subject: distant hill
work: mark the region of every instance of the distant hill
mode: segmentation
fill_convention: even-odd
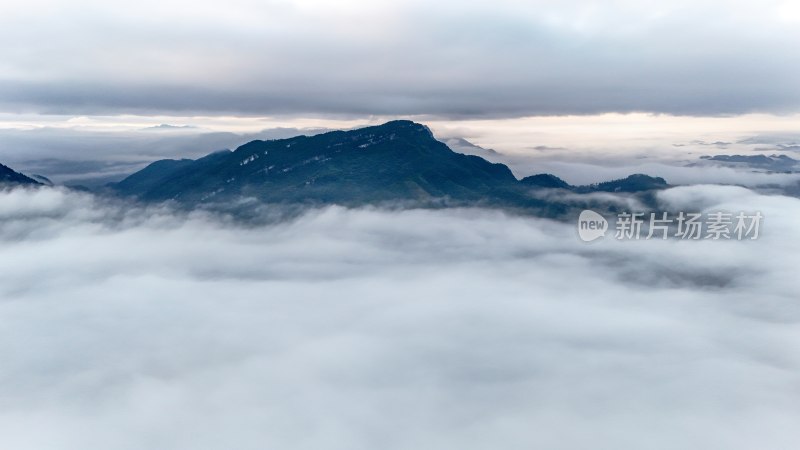
[[[655,190],[665,189],[670,186],[663,178],[650,176],[642,174],[634,174],[622,179],[615,180],[588,185],[578,186],[574,186],[551,174],[539,174],[523,178],[520,182],[525,185],[539,188],[560,189],[564,189],[574,191],[578,193],[609,192],[634,193]]]
[[[40,185],[41,183],[27,176],[17,172],[6,166],[0,163],[0,184],[34,185]]]
[[[579,186],[574,189],[579,193],[593,192],[616,192],[633,193],[654,190],[665,189],[669,187],[668,183],[661,177],[654,177],[643,174],[634,174],[625,178],[611,181],[603,182],[591,185],[583,186]]]
[[[571,189],[574,187],[555,175],[544,173],[526,177],[521,180],[521,184],[532,187],[549,188]]]
[[[42,175],[36,174],[31,174],[30,177],[41,184],[48,186],[54,186],[54,183],[48,178]]]
[[[485,148],[474,144],[463,138],[456,138],[449,138],[442,141],[449,147],[449,148],[458,153],[483,157],[495,157],[501,154],[491,148]]]
[[[761,154],[757,155],[725,155],[701,156],[699,159],[712,163],[729,166],[738,167],[746,167],[756,169],[760,169],[778,172],[790,172],[800,169],[800,161],[785,155],[768,155]]]

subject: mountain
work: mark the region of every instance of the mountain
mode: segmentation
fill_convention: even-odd
[[[576,192],[582,193],[595,192],[615,192],[632,193],[663,189],[669,188],[669,184],[661,177],[654,177],[643,174],[634,174],[625,178],[584,186],[579,186],[575,188]]]
[[[520,183],[527,186],[545,188],[550,188],[571,189],[574,187],[555,175],[544,173],[546,174],[539,174],[526,177],[521,180]]]
[[[157,187],[161,183],[166,181],[168,177],[184,168],[190,167],[196,161],[189,159],[174,160],[168,159],[154,162],[143,169],[129,176],[115,185],[116,189],[122,192],[144,192]]]
[[[493,157],[501,155],[496,151],[489,148],[485,148],[474,144],[463,138],[459,138],[449,138],[442,141],[448,146],[448,147],[457,152],[469,155],[473,155],[483,157]]]
[[[268,202],[307,202],[357,204],[396,201],[432,201],[440,199],[457,203],[487,200],[522,200],[516,179],[506,165],[491,163],[479,157],[457,153],[435,139],[427,127],[410,121],[393,121],[385,124],[349,131],[334,131],[316,135],[266,141],[258,140],[250,142],[231,152],[219,152],[197,160],[165,160],[156,162],[110,187],[119,193],[151,201],[174,200],[185,203],[219,202],[241,197],[252,197]]]
[[[565,189],[574,191],[580,193],[603,192],[613,192],[634,193],[669,188],[668,184],[663,178],[650,176],[642,174],[634,174],[622,179],[615,180],[588,185],[578,186],[573,186],[556,176],[551,174],[544,173],[523,178],[520,183],[527,186],[552,189]]]
[[[722,165],[737,167],[747,167],[755,169],[761,169],[778,172],[788,172],[800,169],[800,161],[794,159],[785,155],[766,155],[760,154],[758,155],[725,155],[701,156],[700,159],[706,161]]]
[[[558,188],[581,192],[604,190],[615,192],[636,192],[667,187],[663,179],[637,175],[612,182],[582,187],[571,186],[554,175],[542,174],[517,180],[507,166],[490,162],[478,156],[458,153],[436,139],[426,126],[409,121],[399,120],[380,125],[347,131],[333,131],[315,135],[272,140],[254,140],[232,151],[226,150],[195,160],[186,159],[157,161],[119,182],[108,186],[115,194],[133,197],[143,201],[172,201],[188,207],[209,206],[226,208],[241,204],[242,198],[254,198],[266,203],[299,204],[338,204],[350,206],[369,204],[396,204],[404,206],[492,206],[525,210],[533,214],[550,217],[563,217],[576,208],[604,208],[591,198],[574,198],[567,200],[547,194],[543,188]]]
[[[54,186],[54,183],[48,178],[42,175],[36,174],[31,174],[30,177],[31,178],[41,184],[48,186]]]
[[[0,184],[10,184],[33,185],[40,185],[41,183],[29,177],[17,172],[6,166],[0,163]]]

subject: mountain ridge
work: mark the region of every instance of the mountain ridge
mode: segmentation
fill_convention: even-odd
[[[21,173],[15,171],[7,166],[0,163],[0,184],[27,185],[41,185],[44,184],[36,180]]]
[[[518,180],[505,164],[490,162],[480,156],[457,153],[438,140],[425,125],[405,120],[397,120],[378,125],[345,131],[338,130],[313,135],[271,140],[253,140],[232,151],[216,152],[196,160],[160,160],[108,187],[117,195],[130,196],[145,201],[171,201],[190,206],[254,198],[267,203],[296,203],[357,205],[408,202],[419,205],[462,206],[492,206],[533,209],[548,216],[564,211],[565,205],[532,194],[532,190],[547,188],[566,189],[580,193],[599,191],[618,192],[637,192],[668,187],[663,179],[639,175],[616,181],[589,186],[571,186],[554,175],[542,174]],[[634,177],[637,183],[628,182]]]
[[[517,181],[507,166],[489,162],[480,157],[455,153],[436,139],[426,126],[408,121],[392,121],[385,124],[348,131],[333,131],[315,135],[265,141],[255,140],[242,145],[232,152],[212,155],[193,161],[174,162],[158,161],[110,187],[117,192],[146,200],[204,201],[214,197],[246,195],[269,201],[302,201],[306,200],[333,201],[386,201],[408,199],[421,200],[446,197],[474,201],[492,191],[500,192]],[[162,166],[170,166],[173,170],[167,174]],[[157,174],[158,180],[149,173]]]

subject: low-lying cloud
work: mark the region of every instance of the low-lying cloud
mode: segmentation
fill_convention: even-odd
[[[16,449],[264,449],[470,449],[503,448],[597,449],[794,448],[799,442],[800,335],[796,269],[800,263],[799,200],[758,194],[739,187],[699,186],[670,189],[659,194],[665,208],[760,210],[766,216],[761,238],[755,241],[701,242],[660,241],[580,243],[573,225],[477,209],[388,211],[332,207],[311,211],[290,221],[250,227],[200,213],[176,213],[164,208],[131,207],[57,189],[0,191],[0,447]]]

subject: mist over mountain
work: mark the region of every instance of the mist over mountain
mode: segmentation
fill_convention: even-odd
[[[38,185],[42,183],[32,178],[17,172],[6,166],[0,163],[0,184],[25,185]]]
[[[174,201],[183,205],[193,206],[234,202],[243,198],[252,198],[266,203],[335,204],[355,206],[369,204],[376,205],[399,202],[408,206],[486,206],[519,208],[544,216],[559,216],[577,206],[531,194],[533,190],[554,188],[583,193],[604,191],[630,193],[669,187],[663,179],[637,175],[621,180],[589,186],[572,186],[552,175],[545,174],[518,180],[504,164],[492,163],[477,155],[457,153],[435,138],[427,127],[415,122],[400,120],[370,127],[266,141],[252,141],[232,151],[215,152],[197,160],[159,160],[110,187],[114,193],[150,202]],[[455,144],[463,146],[465,141],[456,140]],[[536,182],[547,179],[553,182]]]
[[[457,201],[478,201],[485,198],[498,199],[513,196],[512,188],[517,180],[505,165],[490,163],[481,158],[452,152],[446,145],[436,140],[425,126],[407,121],[395,121],[378,126],[349,131],[341,131],[269,141],[252,141],[231,152],[219,152],[194,161],[159,161],[113,186],[117,192],[147,200],[173,200],[192,203],[246,196],[269,202],[311,202],[352,204],[387,201],[447,198]]]
[[[760,154],[756,155],[712,155],[714,156],[704,155],[699,158],[705,162],[733,167],[740,167],[780,172],[791,172],[800,169],[800,161],[797,160],[787,155],[777,154],[769,155]]]

